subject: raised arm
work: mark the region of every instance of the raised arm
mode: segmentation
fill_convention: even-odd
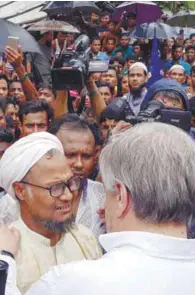
[[[106,104],[99,91],[98,87],[97,87],[95,82],[93,78],[93,74],[92,74],[89,76],[87,88],[89,92],[90,102],[91,100],[92,109],[96,118],[97,121],[99,121],[100,116],[103,111],[105,110],[106,106]]]
[[[38,99],[38,93],[35,86],[34,86],[29,77],[27,72],[26,72],[25,68],[22,63],[23,59],[23,56],[21,48],[17,49],[19,50],[17,51],[11,47],[7,46],[5,51],[7,60],[14,68],[21,82],[23,90],[25,94],[27,100],[31,100]]]

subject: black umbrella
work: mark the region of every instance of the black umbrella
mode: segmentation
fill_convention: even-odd
[[[49,14],[49,15],[53,15],[62,14],[69,15],[74,13],[80,11],[85,14],[91,14],[92,12],[96,12],[96,13],[100,12],[100,10],[93,2],[89,1],[52,1],[54,2],[49,2],[42,10]]]
[[[42,53],[37,42],[36,41],[27,31],[18,25],[4,19],[0,19],[0,52],[4,52],[5,50],[5,48],[8,42],[8,38],[9,36],[18,37],[19,39],[19,44],[21,47],[23,52],[35,52],[41,54],[43,54]]]
[[[192,11],[181,11],[176,14],[172,16],[167,20],[167,24],[171,25],[172,26],[193,27],[195,26],[195,10],[190,10]]]
[[[144,23],[140,25],[136,26],[136,27],[130,35],[131,37],[135,37],[147,39],[152,39],[155,37],[158,39],[167,39],[178,36],[178,32],[172,27],[166,24],[157,22],[152,22],[154,23]]]

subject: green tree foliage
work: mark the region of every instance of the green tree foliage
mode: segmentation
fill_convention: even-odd
[[[169,11],[176,13],[180,11],[181,10],[195,10],[195,1],[166,1],[168,2],[162,1],[154,1],[164,12]]]

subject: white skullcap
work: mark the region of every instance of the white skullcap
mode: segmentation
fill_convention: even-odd
[[[185,70],[183,66],[179,65],[174,65],[170,68],[169,72],[173,71],[171,70],[179,69],[183,70],[185,73]]]
[[[38,132],[27,136],[20,139],[5,151],[0,161],[0,185],[8,194],[14,198],[15,194],[14,190],[12,186],[13,183],[21,181],[28,172],[48,151],[52,149],[56,149],[60,151],[60,152],[64,154],[63,146],[57,137],[47,132]]]
[[[132,64],[129,69],[129,73],[133,68],[137,67],[141,67],[147,74],[148,72],[148,70],[145,64],[141,62],[137,62],[133,64]]]

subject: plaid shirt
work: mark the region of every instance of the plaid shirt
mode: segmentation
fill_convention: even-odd
[[[97,214],[97,210],[104,207],[105,199],[105,192],[102,184],[88,179],[86,184],[83,189],[76,218],[76,223],[78,223],[82,224],[91,229],[95,236],[98,238],[99,235],[105,233],[105,225],[100,219],[99,215]]]

